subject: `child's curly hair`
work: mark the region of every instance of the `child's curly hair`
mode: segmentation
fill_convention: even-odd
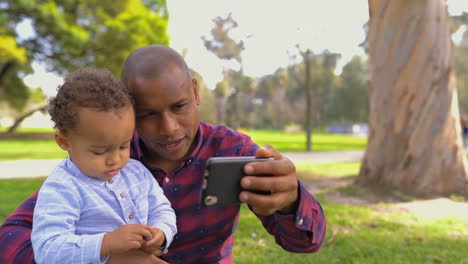
[[[128,91],[124,86],[123,83],[115,78],[110,71],[101,69],[91,68],[84,68],[75,71],[66,77],[64,84],[57,88],[57,95],[49,100],[49,113],[52,120],[55,124],[54,128],[58,129],[64,133],[76,127],[78,119],[77,113],[79,107],[92,108],[98,111],[107,111],[124,107],[132,104],[132,100]]]

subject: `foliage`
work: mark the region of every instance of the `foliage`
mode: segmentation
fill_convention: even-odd
[[[205,122],[212,123],[216,123],[216,114],[214,102],[215,99],[213,93],[207,88],[202,76],[196,72],[192,70],[194,76],[197,80],[198,84],[199,93],[201,101],[199,108],[200,119]]]
[[[454,29],[457,30],[463,25],[465,26],[465,31],[462,38],[460,45],[454,47],[454,54],[456,70],[457,78],[457,85],[459,101],[459,105],[461,114],[466,115],[468,114],[468,13],[465,12],[459,16],[452,17],[452,22],[454,25]]]
[[[110,69],[114,74],[118,74],[127,55],[138,47],[151,44],[168,44],[169,40],[166,32],[167,28],[167,17],[165,3],[161,1],[146,1],[152,6],[161,10],[153,10],[144,5],[140,0],[106,0],[102,1],[90,0],[68,1],[53,1],[7,0],[7,18],[13,27],[26,19],[30,20],[34,30],[34,36],[19,42],[34,59],[45,62],[50,69],[59,73],[65,73],[80,67],[87,66],[104,67]]]
[[[368,77],[367,62],[356,55],[352,60],[343,67],[343,70],[340,76],[340,83],[334,91],[332,101],[335,102],[330,109],[330,114],[328,120],[332,120],[336,122],[352,122],[365,123],[368,119],[369,109]]]
[[[243,41],[237,42],[229,36],[230,31],[234,29],[239,25],[237,23],[232,17],[230,13],[225,19],[219,16],[213,19],[214,27],[211,31],[211,36],[209,37],[203,36],[202,39],[207,50],[212,52],[221,59],[228,60],[234,59],[241,64],[241,53],[244,49]]]
[[[19,111],[23,110],[32,94],[37,93],[32,91],[23,83],[22,78],[32,71],[30,65],[32,61],[39,61],[45,64],[49,70],[63,75],[80,67],[91,66],[108,69],[118,76],[125,57],[138,47],[153,44],[168,44],[167,25],[168,16],[165,0],[159,0],[88,0],[66,1],[42,0],[38,1],[24,0],[4,0],[0,6],[0,99]],[[18,34],[17,27],[21,24],[30,26],[32,31],[26,36]]]

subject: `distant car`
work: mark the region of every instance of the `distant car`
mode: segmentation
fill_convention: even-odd
[[[355,136],[366,137],[368,136],[368,125],[365,123],[356,123],[354,124],[334,124],[330,125],[326,128],[326,132],[328,133],[335,134],[351,134]]]

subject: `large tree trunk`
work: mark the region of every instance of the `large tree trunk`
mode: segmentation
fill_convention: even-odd
[[[454,192],[468,198],[468,180],[465,162],[455,80],[452,48],[447,9],[444,0],[369,0],[370,16],[369,42],[370,86],[370,132],[368,144],[357,181],[361,185],[397,190],[412,194],[437,195],[446,195]]]

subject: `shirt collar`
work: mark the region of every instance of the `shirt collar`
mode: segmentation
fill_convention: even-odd
[[[105,186],[108,181],[103,180],[91,177],[88,176],[81,171],[74,163],[69,156],[68,156],[65,161],[65,166],[67,170],[71,175],[80,179],[86,182],[98,185]],[[120,180],[120,172],[111,179],[115,182],[116,182]]]

